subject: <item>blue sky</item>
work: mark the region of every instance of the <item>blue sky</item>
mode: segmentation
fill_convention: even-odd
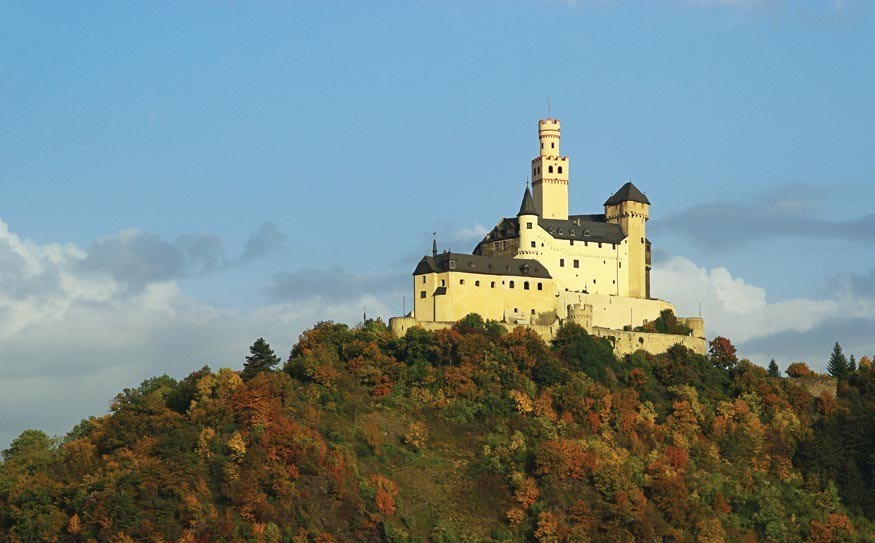
[[[630,178],[653,202],[648,234],[655,248],[654,292],[690,314],[702,303],[709,334],[726,334],[755,362],[804,360],[821,370],[835,340],[857,356],[875,353],[875,192],[875,9],[863,0],[451,1],[439,2],[174,3],[4,4],[0,9],[0,306],[0,445],[30,426],[61,434],[81,418],[103,412],[115,392],[163,371],[179,378],[202,365],[240,367],[250,342],[262,335],[285,357],[299,332],[321,318],[355,322],[363,312],[386,317],[400,312],[412,269],[436,230],[441,247],[470,251],[485,230],[517,209],[548,97],[563,126],[563,151],[571,160],[571,211],[590,213]]]

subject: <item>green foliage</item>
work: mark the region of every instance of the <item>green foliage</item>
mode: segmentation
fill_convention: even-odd
[[[679,322],[672,309],[667,308],[662,310],[659,316],[653,321],[648,321],[641,326],[634,328],[634,331],[642,332],[691,336],[692,329]]]
[[[774,359],[771,359],[768,368],[768,376],[778,378],[781,376],[779,367]]]
[[[827,371],[830,376],[840,379],[846,378],[849,372],[849,363],[842,350],[840,343],[836,342],[827,365]]]
[[[609,342],[605,339],[592,336],[582,327],[574,323],[564,323],[557,332],[552,342],[552,349],[559,360],[567,364],[574,369],[582,371],[594,379],[600,380],[605,378],[607,369],[617,366],[617,361],[613,354],[613,350]]]
[[[258,338],[249,349],[250,354],[246,359],[241,375],[242,379],[246,381],[254,377],[259,373],[273,370],[279,363],[279,359],[266,341],[262,338]]]
[[[0,539],[14,541],[231,541],[326,543],[330,541],[457,542],[492,541],[674,541],[682,543],[721,541],[872,541],[875,536],[875,498],[869,490],[875,477],[875,370],[867,363],[841,380],[837,396],[814,397],[794,379],[778,379],[776,363],[767,369],[737,358],[729,340],[713,343],[708,358],[676,345],[660,356],[640,351],[618,361],[609,343],[572,324],[562,326],[549,346],[526,327],[510,331],[471,314],[451,329],[432,332],[412,327],[404,338],[393,338],[383,322],[371,319],[353,328],[325,321],[302,334],[282,372],[271,371],[269,345],[254,347],[250,373],[202,368],[178,382],[164,375],[118,394],[108,415],[83,421],[60,441],[30,429],[13,441],[0,462]]]

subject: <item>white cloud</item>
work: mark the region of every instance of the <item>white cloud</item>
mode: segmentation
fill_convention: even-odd
[[[696,315],[701,302],[708,337],[722,335],[737,343],[789,332],[807,332],[827,322],[839,319],[864,319],[875,318],[875,300],[855,295],[846,289],[834,289],[835,297],[816,299],[800,297],[774,302],[769,301],[764,288],[747,283],[743,278],[735,277],[725,268],[720,267],[709,270],[699,266],[684,257],[674,257],[654,266],[652,273],[654,296],[671,301],[682,316]]]
[[[454,241],[466,243],[477,243],[483,239],[489,229],[478,223],[471,226],[458,229],[452,233],[452,240]]]
[[[0,220],[0,375],[0,449],[26,428],[36,427],[55,434],[63,434],[82,418],[103,413],[114,395],[123,388],[135,386],[145,378],[164,373],[180,378],[204,365],[241,367],[249,345],[258,337],[265,337],[282,359],[286,356],[300,332],[321,319],[355,323],[361,320],[363,306],[368,308],[368,316],[387,316],[391,313],[381,300],[364,291],[339,300],[305,299],[263,306],[251,310],[223,309],[195,300],[180,290],[176,282],[158,277],[132,292],[115,274],[97,273],[83,265],[91,253],[73,245],[37,244],[19,237]],[[115,237],[126,240],[127,232]],[[141,253],[131,256],[138,263]]]

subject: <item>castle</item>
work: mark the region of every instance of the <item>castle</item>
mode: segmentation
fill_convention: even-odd
[[[591,333],[612,340],[616,354],[627,354],[641,348],[658,354],[678,342],[702,354],[705,350],[704,324],[701,318],[678,319],[694,332],[689,336],[633,332],[634,328],[657,318],[664,309],[675,310],[670,303],[650,297],[651,249],[645,233],[650,204],[646,195],[630,182],[625,184],[605,202],[603,214],[569,215],[569,159],[560,152],[561,131],[558,119],[549,118],[538,121],[539,153],[531,162],[531,190],[526,186],[519,211],[515,217],[501,219],[470,254],[439,252],[434,241],[431,256],[424,256],[413,271],[414,309],[410,315],[389,319],[393,332],[401,336],[412,325],[430,329],[446,328],[472,312],[501,323],[509,329],[521,325],[531,327],[546,339],[551,338],[560,324],[566,320],[578,323]]]

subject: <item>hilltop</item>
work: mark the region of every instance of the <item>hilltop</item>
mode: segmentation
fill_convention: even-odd
[[[875,496],[871,492],[875,459],[875,372],[869,363],[845,372],[834,387],[807,388],[806,374],[787,379],[736,357],[728,340],[713,341],[707,357],[677,346],[658,356],[639,351],[618,361],[607,342],[572,324],[563,326],[549,345],[525,327],[509,332],[472,314],[449,329],[432,332],[415,327],[397,339],[380,320],[353,327],[324,321],[302,334],[282,367],[264,341],[256,342],[244,371],[199,369],[180,381],[162,375],[118,394],[108,415],[85,420],[61,439],[51,439],[37,429],[23,432],[4,453],[0,471],[0,541],[334,542],[361,541],[422,542],[526,541],[551,542],[803,542],[875,541]]]

